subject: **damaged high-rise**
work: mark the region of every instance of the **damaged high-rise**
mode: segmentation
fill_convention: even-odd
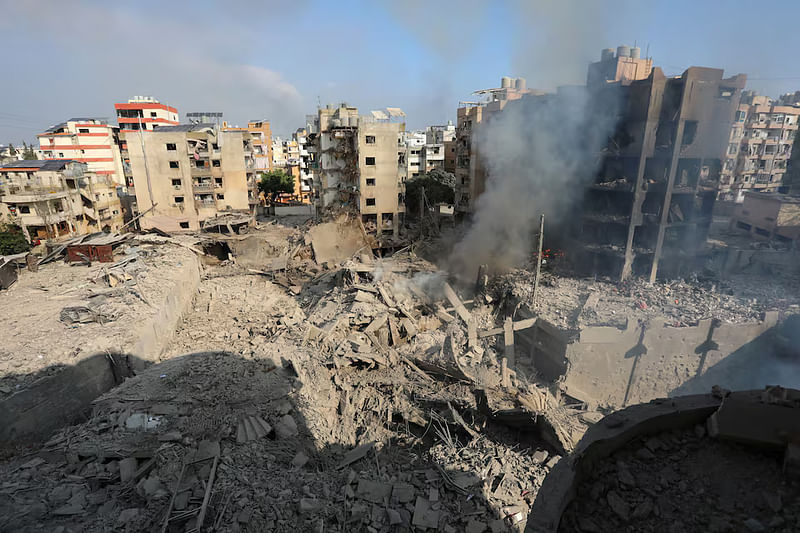
[[[654,281],[657,276],[680,275],[693,268],[706,240],[730,129],[746,79],[744,74],[725,79],[721,69],[690,67],[681,76],[666,77],[660,68],[655,67],[644,80],[604,80],[590,75],[588,88],[596,98],[615,90],[621,98],[620,116],[616,129],[607,146],[594,183],[587,187],[577,238],[580,244],[577,263],[590,273],[624,279],[632,275],[643,275]]]
[[[402,119],[405,115],[399,108],[388,108],[384,111],[372,111],[370,116],[359,116],[357,108],[342,104],[338,107],[330,106],[319,109],[317,118],[311,126],[311,132],[315,134],[319,181],[315,182],[319,207],[333,209],[350,209],[360,214],[364,226],[368,233],[397,236],[400,228],[400,217],[405,211],[398,153],[401,135],[406,128]]]

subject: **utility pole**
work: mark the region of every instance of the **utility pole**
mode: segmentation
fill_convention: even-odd
[[[144,165],[149,198],[151,203],[151,207],[155,207],[153,195],[149,170],[145,148],[145,144],[144,139],[142,128],[143,128],[141,117],[139,117],[139,134],[141,147],[143,158]],[[99,226],[99,220],[98,223]]]
[[[532,298],[534,309],[537,307],[537,296],[540,277],[542,258],[543,239],[544,223],[544,213],[540,217],[540,226],[538,242],[537,264]]]

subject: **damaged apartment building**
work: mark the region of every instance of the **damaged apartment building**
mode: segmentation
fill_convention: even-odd
[[[358,108],[342,104],[336,107],[330,105],[319,110],[309,132],[315,134],[315,151],[318,165],[317,198],[319,208],[352,210],[360,214],[362,222],[367,232],[372,234],[398,236],[400,228],[400,218],[405,211],[400,167],[401,135],[405,131],[404,114],[399,108],[388,108],[384,111],[372,111],[370,116],[359,116]]]
[[[104,230],[118,231],[123,223],[120,203],[111,175],[89,172],[86,163],[70,160],[22,160],[0,164],[0,218],[10,220],[21,228],[27,240],[44,239],[53,239],[63,236],[82,234]]]
[[[594,76],[595,69],[589,68],[588,87],[592,98],[607,98],[609,91],[615,91],[621,102],[620,113],[615,132],[607,145],[595,181],[586,189],[581,223],[577,235],[580,258],[578,262],[589,272],[624,279],[631,275],[644,276],[653,281],[658,277],[681,275],[695,268],[697,257],[705,245],[731,125],[746,81],[745,74],[724,79],[721,69],[691,67],[678,76],[665,76],[660,68],[655,67],[642,79]],[[604,51],[601,63],[617,60]],[[619,47],[617,56],[632,53],[627,47]]]
[[[253,196],[256,173],[251,135],[246,131],[224,131],[212,123],[155,127],[153,131],[126,134],[126,147],[121,154],[133,180],[138,209],[142,217],[140,221],[142,229],[156,228],[166,231],[199,230],[204,221],[224,212],[248,212],[255,200]]]

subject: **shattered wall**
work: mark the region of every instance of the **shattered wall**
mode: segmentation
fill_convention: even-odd
[[[518,365],[531,365],[545,378],[552,379],[553,370],[565,365],[566,371],[560,379],[567,394],[593,406],[619,407],[674,395],[701,393],[716,385],[735,390],[758,388],[768,384],[796,387],[800,381],[800,365],[792,357],[791,331],[796,327],[800,315],[792,315],[779,322],[778,313],[770,312],[761,322],[746,324],[721,324],[712,320],[701,321],[698,326],[670,327],[664,318],[655,318],[643,329],[637,322],[630,322],[625,330],[612,327],[587,327],[580,330],[577,337],[572,339],[562,331],[560,344],[552,332],[559,330],[540,318],[535,328],[547,333],[528,333],[549,341],[535,343],[536,349],[525,361],[521,356]]]

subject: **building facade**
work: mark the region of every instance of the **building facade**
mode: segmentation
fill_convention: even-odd
[[[613,99],[622,103],[614,137],[605,149],[603,159],[593,183],[586,189],[581,221],[578,225],[579,263],[590,273],[624,279],[632,275],[641,275],[649,278],[678,276],[694,268],[697,256],[705,245],[731,127],[746,80],[744,74],[724,79],[722,70],[692,66],[680,76],[668,77],[656,66],[647,79],[611,83],[604,79],[589,87],[593,100],[601,102]]]
[[[541,91],[528,90],[525,78],[502,77],[500,88],[485,89],[473,92],[482,100],[470,102],[460,102],[457,112],[457,121],[454,136],[454,151],[456,186],[456,210],[462,212],[470,212],[474,210],[476,199],[485,190],[486,174],[485,165],[480,156],[479,129],[483,121],[493,114],[501,112],[509,102],[519,99],[528,94],[542,94]]]
[[[124,184],[125,182],[119,145],[120,141],[118,128],[110,125],[103,119],[91,118],[73,118],[65,122],[55,125],[43,133],[38,135],[42,160],[57,160],[66,159],[86,163],[89,171],[102,176],[108,176],[115,184]]]
[[[747,233],[756,240],[771,240],[787,244],[800,238],[800,197],[786,194],[748,191],[744,193],[744,199],[731,216],[730,225],[731,229]]]
[[[116,112],[118,125],[121,132],[136,131],[140,130],[151,131],[157,126],[170,125],[179,125],[179,117],[177,109],[161,103],[151,96],[135,96],[126,103],[116,103],[114,107]]]
[[[371,116],[359,116],[357,108],[342,104],[338,107],[330,106],[319,109],[314,127],[317,131],[315,152],[318,156],[319,189],[316,195],[319,207],[336,210],[355,208],[360,215],[366,231],[378,235],[398,235],[400,228],[400,219],[405,210],[398,152],[405,127],[404,122],[393,122],[389,119],[375,118],[375,113]]]
[[[784,178],[792,152],[792,148],[797,132],[800,115],[800,104],[785,105],[766,96],[757,95],[751,91],[746,91],[742,96],[730,133],[720,185],[721,197],[739,202],[743,201],[745,191],[775,192],[786,183]],[[791,99],[788,95],[784,95],[784,101]]]
[[[145,229],[156,227],[165,231],[200,230],[203,221],[227,211],[247,212],[257,201],[252,192],[256,177],[252,139],[247,131],[223,131],[213,124],[193,124],[174,126],[162,126],[128,141],[126,156],[130,163],[141,227]]]
[[[28,240],[41,239],[53,239],[63,236],[102,231],[118,231],[122,225],[122,209],[116,193],[116,185],[108,175],[100,175],[90,172],[86,163],[68,160],[23,160],[0,165],[0,218],[8,217],[12,222],[19,225]]]

